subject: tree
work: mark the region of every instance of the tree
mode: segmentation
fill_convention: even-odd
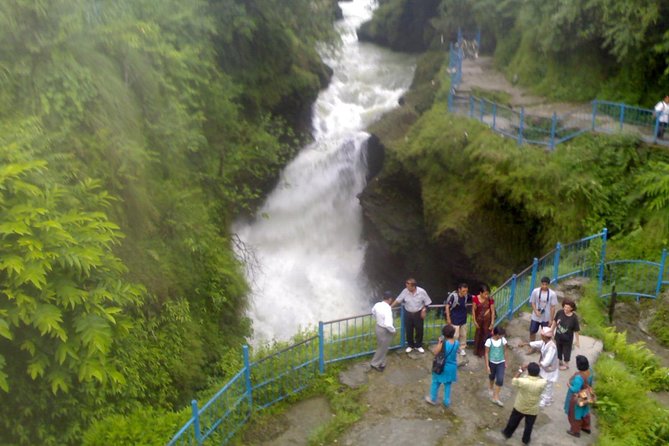
[[[63,183],[50,173],[48,162],[32,156],[31,145],[41,136],[39,127],[33,120],[4,129],[0,145],[0,388],[6,392],[11,390],[11,378],[4,369],[10,357],[15,370],[21,370],[33,379],[46,379],[51,385],[52,392],[67,391],[75,381],[123,382],[123,375],[105,360],[115,339],[127,333],[133,326],[125,311],[141,302],[142,288],[123,281],[126,267],[113,253],[112,249],[122,236],[117,226],[108,220],[105,211],[112,199],[94,179]]]

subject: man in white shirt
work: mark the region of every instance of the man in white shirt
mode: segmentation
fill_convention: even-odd
[[[656,104],[654,108],[654,113],[653,115],[658,121],[657,138],[663,139],[664,132],[669,124],[669,94],[664,99]]]
[[[393,307],[399,304],[404,304],[404,319],[406,339],[407,344],[406,353],[410,353],[413,349],[417,349],[419,353],[424,353],[423,343],[424,321],[428,307],[432,302],[426,291],[417,285],[415,278],[408,278],[405,283],[406,287],[392,304]]]
[[[377,348],[370,364],[372,369],[382,372],[386,366],[386,355],[393,338],[396,331],[393,324],[392,310],[390,304],[393,300],[391,291],[385,291],[384,296],[382,301],[375,304],[372,309],[372,315],[376,321],[375,329],[377,340]]]
[[[539,375],[547,381],[546,386],[541,396],[540,407],[545,407],[550,405],[553,401],[553,388],[554,384],[558,379],[558,375],[559,361],[557,355],[557,347],[553,339],[553,330],[547,326],[541,329],[541,340],[530,342],[529,345],[531,348],[540,350],[541,356],[539,363],[541,370]]]

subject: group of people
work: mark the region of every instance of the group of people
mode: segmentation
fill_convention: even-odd
[[[579,326],[575,302],[565,298],[559,311],[557,295],[549,286],[550,278],[542,277],[540,286],[532,291],[529,302],[532,309],[529,331],[529,341],[519,344],[541,353],[538,362],[531,362],[520,367],[511,383],[517,390],[515,402],[507,424],[502,434],[509,439],[524,417],[525,427],[522,440],[525,445],[529,443],[535,419],[542,407],[546,407],[553,403],[553,388],[560,372],[570,369],[571,352],[574,346],[579,347]],[[467,334],[467,320],[469,313],[476,329],[474,339],[474,354],[484,359],[488,380],[488,393],[492,403],[504,407],[500,395],[508,362],[506,333],[502,327],[495,327],[495,306],[488,287],[483,285],[478,295],[471,297],[467,283],[461,283],[456,290],[450,293],[444,303],[445,326],[432,353],[444,356],[443,372],[437,373],[433,371],[430,392],[424,399],[430,404],[437,405],[439,388],[443,385],[443,406],[450,407],[451,385],[457,381],[458,356],[466,356]],[[386,356],[396,331],[393,322],[392,307],[404,305],[404,322],[407,354],[416,351],[423,354],[423,323],[432,301],[426,291],[418,286],[415,279],[409,278],[400,294],[394,300],[391,292],[386,291],[382,301],[374,305],[372,314],[376,321],[377,349],[371,362],[371,369],[382,371],[386,368]],[[593,377],[587,357],[579,355],[576,359],[576,372],[570,380],[564,407],[570,426],[568,434],[577,437],[583,432],[590,433],[589,405],[577,405],[575,396],[583,387],[591,386]],[[541,339],[535,340],[538,332]]]

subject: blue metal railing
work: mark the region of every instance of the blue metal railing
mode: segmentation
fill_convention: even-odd
[[[326,322],[319,322],[318,334],[251,362],[248,345],[243,348],[244,367],[200,409],[196,401],[192,402],[192,416],[167,445],[200,445],[209,440],[225,445],[247,421],[253,412],[270,406],[306,388],[314,377],[325,371],[325,365],[372,354],[375,349],[374,321],[370,313]],[[492,293],[497,313],[496,325],[512,318],[514,314],[527,304],[531,293],[542,276],[548,276],[553,283],[577,276],[597,279],[599,295],[605,298],[611,294],[602,293],[602,289],[615,284],[617,295],[656,299],[664,286],[669,285],[669,279],[666,265],[667,251],[663,250],[659,262],[643,260],[606,260],[606,241],[608,233],[604,231],[568,244],[557,243],[556,247],[540,258],[535,258],[530,266],[513,275]],[[444,323],[443,305],[433,305],[426,316],[424,338],[432,342],[437,339]],[[392,349],[403,348],[405,344],[402,310],[394,309],[395,324],[400,328],[393,341]],[[473,339],[473,329],[470,316],[468,338]]]
[[[593,99],[591,110],[576,110],[560,115],[554,112],[549,116],[528,114],[522,106],[517,110],[505,105],[473,96],[457,96],[457,90],[462,82],[462,63],[466,55],[463,51],[462,34],[459,30],[457,43],[450,43],[449,61],[450,85],[448,100],[448,112],[466,115],[488,125],[494,131],[517,140],[519,145],[526,143],[546,146],[552,150],[558,145],[586,132],[619,133],[631,134],[648,143],[667,144],[658,138],[659,118],[653,110],[625,104]],[[480,47],[480,32],[476,38],[476,48]]]

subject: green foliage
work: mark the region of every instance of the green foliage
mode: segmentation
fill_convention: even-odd
[[[2,345],[2,354],[10,356],[15,363],[21,363],[32,379],[45,378],[50,382],[53,393],[67,390],[74,384],[73,378],[80,382],[94,380],[123,382],[123,378],[115,368],[105,362],[114,339],[127,334],[133,323],[123,312],[124,308],[131,308],[140,302],[142,288],[122,281],[125,268],[111,250],[121,237],[117,226],[109,221],[105,213],[111,199],[92,179],[69,185],[56,182],[45,161],[30,156],[28,147],[18,145],[16,139],[6,134],[0,146],[0,250],[2,282],[0,309],[0,329],[5,341]]]
[[[598,396],[596,410],[600,428],[600,443],[605,444],[625,445],[629,444],[642,445],[651,444],[656,445],[665,444],[669,438],[668,411],[649,396],[649,392],[664,391],[669,387],[669,369],[659,366],[659,361],[644,343],[628,344],[625,333],[617,333],[614,328],[610,327],[605,317],[604,301],[589,287],[585,297],[579,301],[579,314],[585,323],[582,331],[586,334],[603,340],[605,352],[600,356],[596,364],[595,386]]]
[[[626,365],[604,353],[595,366],[596,374],[596,388],[598,396],[598,400],[596,409],[600,428],[599,443],[609,445],[657,445],[666,444],[669,439],[668,411],[647,396],[648,386],[643,378],[637,378],[629,372],[635,368]]]
[[[494,50],[497,65],[522,84],[547,97],[570,100],[592,100],[595,96],[637,104],[650,105],[658,100],[669,86],[669,35],[663,27],[661,20],[669,10],[667,3],[661,0],[626,0],[614,2],[603,0],[568,1],[556,0],[529,3],[516,0],[496,1],[492,0],[472,1],[442,0],[442,8],[452,14],[441,21],[453,21],[466,30],[482,29],[482,47]]]
[[[664,346],[669,348],[669,307],[667,304],[668,298],[666,294],[663,294],[657,301],[649,327],[650,330],[657,340]]]
[[[482,98],[495,103],[499,105],[503,105],[509,107],[512,97],[508,92],[497,90],[488,90],[477,87],[473,87],[472,90],[472,95],[479,98]]]
[[[224,378],[235,362],[229,361],[251,328],[244,315],[247,287],[228,232],[229,223],[241,213],[249,213],[295,149],[296,141],[291,130],[328,75],[314,48],[314,40],[330,36],[333,1],[302,1],[295,10],[282,1],[190,1],[123,0],[104,4],[91,0],[8,1],[0,3],[0,240],[0,364],[1,414],[0,444],[77,444],[90,421],[117,414],[137,414],[140,407],[181,408],[195,393]],[[247,39],[252,43],[233,58],[229,38]]]
[[[190,412],[187,408],[178,413],[170,413],[148,407],[143,407],[126,416],[120,415],[111,416],[102,421],[94,423],[84,436],[82,445],[87,446],[130,445],[163,446],[174,434],[190,417]]]

